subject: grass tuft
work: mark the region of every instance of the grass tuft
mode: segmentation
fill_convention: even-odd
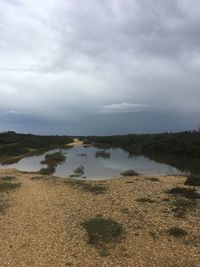
[[[195,186],[200,186],[200,175],[190,175],[187,179],[184,184],[186,185]]]
[[[150,181],[153,182],[159,182],[160,180],[159,179],[154,177],[149,177],[151,178],[145,178],[145,179]]]
[[[183,218],[185,216],[187,212],[194,210],[197,206],[197,204],[196,200],[184,198],[180,197],[181,198],[178,198],[174,200],[173,199],[172,206],[172,210],[175,214],[175,216],[179,218]]]
[[[147,197],[142,197],[144,198],[140,198],[136,199],[137,202],[146,203],[155,203],[156,201]]]
[[[173,236],[176,237],[182,237],[187,235],[187,231],[181,228],[176,227],[172,227],[168,230],[168,234]]]
[[[118,241],[121,236],[123,232],[123,228],[121,224],[112,219],[105,219],[101,217],[95,217],[97,218],[93,218],[89,219],[82,223],[82,225],[86,231],[88,236],[88,242],[93,245],[103,245],[109,242],[116,241]]]
[[[21,185],[20,183],[16,183],[12,184],[14,183],[5,182],[4,183],[0,183],[0,192],[8,191],[11,190],[15,189]]]
[[[5,177],[0,177],[0,181],[5,181],[9,182],[14,180],[17,179],[13,176],[3,176]]]
[[[71,186],[80,188],[85,191],[90,192],[94,194],[101,194],[106,193],[104,192],[108,189],[105,186],[97,184],[94,184],[94,185],[81,180],[70,180],[65,182],[71,185]]]
[[[187,188],[175,187],[167,191],[170,194],[180,195],[180,196],[191,199],[200,199],[200,195],[198,192],[197,193],[195,188]]]

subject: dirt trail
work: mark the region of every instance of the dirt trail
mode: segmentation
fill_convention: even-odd
[[[83,141],[77,138],[74,138],[72,143],[67,144],[66,146],[82,146],[83,145]]]
[[[63,220],[64,216],[62,209],[59,208],[60,203],[58,203],[59,197],[54,189],[40,182],[32,181],[26,178],[21,178],[20,181],[22,183],[21,188],[17,190],[12,196],[12,205],[0,221],[1,229],[0,227],[1,238],[0,247],[1,259],[0,257],[1,266],[20,266],[18,267],[27,266],[65,266],[59,263],[66,262],[64,250],[65,249],[64,242],[64,236],[63,236],[65,225]]]

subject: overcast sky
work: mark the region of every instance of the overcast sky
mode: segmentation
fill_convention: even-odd
[[[195,0],[64,0],[0,0],[0,131],[11,130],[44,134],[63,134],[78,135],[97,134],[101,135],[149,132],[176,131],[196,128],[200,126],[200,1]]]

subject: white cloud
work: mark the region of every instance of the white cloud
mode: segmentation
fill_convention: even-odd
[[[135,112],[148,111],[154,109],[152,108],[156,108],[153,105],[145,104],[126,103],[124,103],[126,102],[123,103],[115,104],[106,105],[101,108],[100,107],[99,113],[111,114],[114,113],[126,113]]]

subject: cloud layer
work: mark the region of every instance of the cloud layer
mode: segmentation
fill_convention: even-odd
[[[128,0],[124,1],[118,0],[75,0],[51,0],[47,1],[31,0],[0,0],[0,127],[0,131],[11,129],[22,131],[32,131],[40,133],[99,134],[138,132],[167,131],[195,128],[199,126],[200,104],[199,106],[200,92],[200,3],[195,0],[188,1],[184,0]]]

